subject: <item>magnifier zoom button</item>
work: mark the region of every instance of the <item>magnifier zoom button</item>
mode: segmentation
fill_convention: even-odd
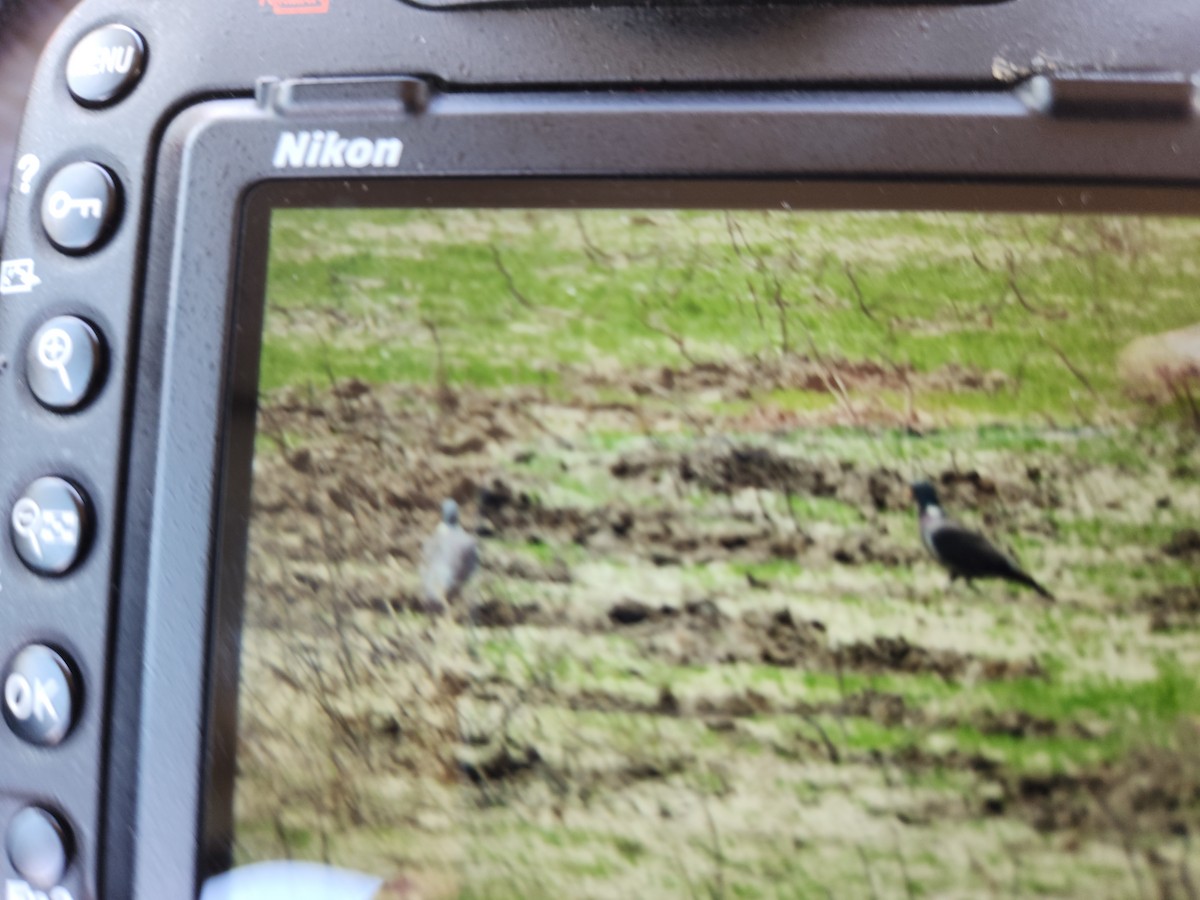
[[[27,378],[30,389],[39,402],[55,411],[66,412],[82,408],[94,394],[102,373],[104,344],[97,330],[87,322],[75,316],[59,316],[44,323],[33,336],[27,351]]]
[[[80,559],[86,547],[91,521],[89,505],[82,491],[64,479],[54,476],[39,478],[28,486],[21,497],[14,505],[10,518],[10,532],[13,545],[21,559],[31,570],[43,575],[61,575],[70,570]]]

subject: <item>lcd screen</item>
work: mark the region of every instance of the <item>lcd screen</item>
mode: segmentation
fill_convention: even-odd
[[[1199,221],[1147,217],[673,210],[288,209],[272,213],[244,611],[235,807],[237,864],[299,859],[371,874],[394,897],[1189,896],[1200,876],[1200,581],[1200,396],[1183,347],[1196,339]]]

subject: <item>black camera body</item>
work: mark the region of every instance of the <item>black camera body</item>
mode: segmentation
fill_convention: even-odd
[[[7,827],[29,808],[51,810],[63,854],[46,862],[57,887],[38,887],[0,858],[6,898],[193,897],[203,876],[229,865],[237,660],[269,212],[294,206],[909,209],[1195,213],[1200,210],[1200,22],[1192,0],[1014,0],[1002,3],[661,5],[412,4],[393,0],[84,1],[51,41],[34,83],[16,157],[0,280],[0,471],[6,540],[0,541],[0,661],[4,663],[5,723],[0,729],[0,823]]]

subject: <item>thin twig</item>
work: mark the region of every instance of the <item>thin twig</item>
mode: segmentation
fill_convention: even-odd
[[[512,275],[504,263],[499,249],[494,243],[489,245],[496,265],[504,279],[508,290],[515,300],[521,305],[529,309],[535,309],[534,305],[518,288]]]
[[[1183,853],[1180,860],[1179,869],[1180,882],[1189,900],[1200,900],[1195,883],[1192,877],[1188,860],[1188,855],[1191,848],[1191,840],[1189,835],[1185,832],[1183,839]]]
[[[783,286],[775,277],[772,303],[776,308],[779,321],[780,333],[780,352],[785,356],[789,355],[791,351],[788,333],[787,303],[783,296]]]
[[[642,324],[651,331],[665,337],[674,344],[682,357],[690,364],[694,366],[699,363],[687,349],[685,337],[666,328],[653,323],[647,314],[642,320]]]
[[[611,267],[612,257],[597,247],[592,240],[587,230],[580,212],[576,210],[573,215],[583,243],[585,253],[593,264]]]
[[[1043,334],[1041,336],[1043,341],[1055,354],[1072,375],[1091,393],[1093,397],[1098,397],[1097,391],[1085,374],[1072,363],[1062,348],[1056,344]]]
[[[870,890],[870,894],[873,900],[879,900],[879,894],[876,887],[872,869],[862,845],[856,845],[856,850],[862,864],[867,884]]]
[[[1137,888],[1138,897],[1143,898],[1147,897],[1146,888],[1137,861],[1133,839],[1129,825],[1116,815],[1109,805],[1096,788],[1088,786],[1087,789],[1096,805],[1104,814],[1119,837],[1125,854],[1128,866]]]
[[[843,270],[852,287],[856,297],[859,310],[872,322],[876,323],[877,319],[867,306],[865,302],[864,295],[849,263],[844,264]]]
[[[1047,311],[1036,308],[1027,300],[1018,283],[1017,276],[1016,261],[1010,250],[1006,258],[1008,287],[1024,310],[1032,315],[1051,320],[1060,320],[1066,318],[1067,314],[1065,311],[1057,312]]]

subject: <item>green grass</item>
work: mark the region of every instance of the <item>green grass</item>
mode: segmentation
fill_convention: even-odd
[[[821,714],[826,732],[849,750],[896,752],[908,746],[951,748],[998,758],[1017,771],[1056,769],[1118,759],[1132,747],[1148,742],[1167,742],[1181,718],[1200,716],[1200,685],[1183,665],[1168,657],[1160,659],[1156,677],[1146,680],[1103,678],[1077,679],[1064,664],[1045,659],[1046,677],[994,681],[971,685],[948,682],[933,674],[891,674],[835,673],[743,664],[723,666],[724,687],[733,695],[754,686],[786,706],[793,701],[828,705],[832,711],[841,700],[867,691],[900,696],[908,707],[959,722],[953,726],[886,727],[871,720]],[[637,658],[635,647],[623,638],[612,636],[578,643],[572,653],[554,658],[553,677],[560,690],[588,690],[652,703],[661,688],[667,685],[685,704],[691,695],[712,697],[720,685],[713,681],[713,671],[704,667],[676,667]],[[1018,712],[1062,725],[1060,733],[1053,736],[985,734],[963,720],[977,714]],[[640,722],[626,713],[562,712],[573,720],[632,736],[655,731],[655,715]],[[738,733],[718,734],[701,729],[698,723],[687,728],[693,748],[730,745],[731,750],[759,752],[762,746]],[[516,650],[513,640],[493,639],[485,645],[485,655],[504,671],[515,652],[526,663],[536,651]],[[809,726],[787,715],[771,713],[751,718],[805,731]]]
[[[983,693],[998,709],[1019,709],[1041,718],[1063,721],[1093,717],[1118,723],[1128,719],[1141,731],[1154,731],[1174,723],[1180,716],[1200,714],[1200,686],[1194,676],[1173,660],[1165,658],[1158,663],[1158,674],[1154,679],[1143,681],[1119,681],[1048,684],[1044,681],[1027,679],[991,683],[982,688]]]
[[[952,749],[997,759],[1015,772],[1056,771],[1117,760],[1133,749],[1148,743],[1165,744],[1171,740],[1180,719],[1200,715],[1200,687],[1193,676],[1172,660],[1161,660],[1157,677],[1147,681],[1094,681],[1078,683],[1028,679],[987,683],[966,691],[945,687],[940,692],[944,698],[952,695],[971,708],[996,712],[1017,711],[1065,725],[1101,726],[1097,735],[1066,733],[1052,736],[987,734],[968,724],[931,728],[887,727],[866,718],[821,716],[827,735],[852,750],[894,753],[909,747],[935,748],[941,752]],[[910,696],[905,689],[908,677],[890,677],[889,688],[912,701],[931,699],[925,690]],[[804,734],[804,725],[795,726]]]
[[[1194,565],[1184,562],[1154,559],[1131,564],[1119,561],[1109,561],[1097,563],[1081,563],[1073,566],[1072,574],[1082,582],[1100,589],[1104,594],[1122,601],[1132,600],[1145,591],[1154,591],[1169,586],[1196,586],[1199,578]]]
[[[933,674],[892,674],[836,673],[747,664],[726,664],[717,683],[710,668],[695,666],[672,666],[638,657],[636,646],[624,637],[610,635],[578,642],[571,652],[552,659],[552,675],[560,690],[588,690],[650,702],[667,685],[684,703],[693,693],[709,698],[722,687],[733,695],[751,687],[766,691],[785,706],[791,701],[835,705],[864,691],[899,695],[909,708],[959,718],[973,714],[1019,712],[1064,726],[1064,734],[1051,737],[986,735],[965,724],[944,732],[964,752],[988,752],[1019,769],[1114,759],[1139,742],[1167,740],[1181,717],[1200,716],[1200,685],[1183,665],[1167,656],[1160,659],[1154,679],[1073,678],[1067,665],[1048,658],[1042,661],[1047,677],[993,681],[972,685],[949,682]],[[929,733],[919,728],[887,728],[870,721],[846,719],[854,724],[847,734],[847,745],[853,749],[891,751],[928,741]],[[485,644],[485,655],[499,670],[512,672],[514,660],[536,669],[537,648],[520,647],[512,637],[494,637]],[[611,719],[604,713],[586,712],[595,725],[607,722],[621,729],[633,727],[622,713]],[[733,739],[698,730],[694,737],[698,747]],[[830,713],[827,723],[831,735],[842,726]],[[1079,736],[1094,731],[1100,736],[1093,738]],[[652,728],[652,715],[643,727]]]
[[[591,240],[609,255],[609,262],[588,258],[573,212],[293,210],[276,212],[268,293],[270,306],[292,314],[269,317],[261,380],[266,389],[332,374],[374,381],[431,381],[437,357],[429,326],[437,328],[451,383],[486,387],[553,382],[559,369],[604,361],[647,370],[686,362],[672,333],[696,359],[727,359],[818,347],[825,357],[886,360],[928,372],[950,364],[1007,372],[1011,383],[996,394],[929,392],[918,399],[922,408],[976,418],[1017,421],[1038,415],[1071,422],[1106,408],[1125,409],[1113,365],[1116,351],[1133,336],[1189,323],[1190,258],[1200,226],[1193,222],[1006,216],[738,213],[745,244],[733,248],[722,213],[653,213],[653,228],[630,227],[631,213],[608,211],[585,214]],[[770,391],[762,401],[785,409],[820,409],[831,402],[828,393]],[[999,242],[1010,248],[1025,306],[1008,289]],[[339,334],[338,348],[314,339],[304,314],[337,316],[315,331]],[[851,267],[872,316],[862,314],[848,278],[834,259]],[[777,309],[763,298],[778,279],[788,340]],[[971,246],[993,271],[983,272],[969,257]],[[493,246],[519,295],[510,290]],[[1141,235],[1113,240],[1114,233]]]
[[[631,863],[635,863],[647,853],[647,848],[641,841],[634,838],[619,836],[613,837],[613,844],[622,858]]]
[[[1064,543],[1071,538],[1085,546],[1110,548],[1125,546],[1142,546],[1152,551],[1164,545],[1175,533],[1187,523],[1183,520],[1175,521],[1140,523],[1124,522],[1110,518],[1091,518],[1072,519],[1056,518],[1057,532],[1055,543]],[[1156,568],[1161,567],[1161,561],[1155,561]]]
[[[790,560],[782,559],[775,559],[767,562],[757,563],[733,563],[728,567],[733,571],[741,575],[751,575],[756,578],[769,581],[794,579],[802,575],[807,570],[804,565]]]
[[[745,415],[766,405],[781,410],[797,412],[817,411],[837,407],[838,398],[832,393],[807,390],[787,389],[775,389],[746,399],[714,402],[711,406],[712,410],[730,416]]]
[[[360,345],[345,343],[334,345],[302,339],[264,342],[261,366],[260,389],[270,391],[284,386],[312,384],[327,388],[338,381],[355,378],[372,383],[433,383],[437,369],[436,353],[419,348],[400,352],[384,343],[367,341]],[[556,373],[536,368],[517,359],[507,363],[498,362],[495,357],[482,354],[462,354],[449,370],[447,380],[452,386],[495,387],[510,385],[549,386],[559,382]]]

